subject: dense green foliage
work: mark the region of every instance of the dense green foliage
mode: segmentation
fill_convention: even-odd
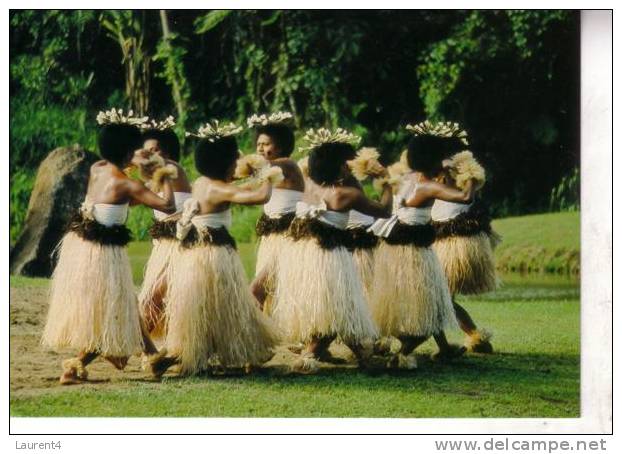
[[[78,142],[93,149],[96,111],[113,106],[132,107],[160,118],[171,113],[180,118],[179,133],[212,117],[239,120],[254,112],[284,109],[295,112],[299,129],[324,125],[349,127],[363,136],[364,144],[379,146],[387,163],[397,156],[407,140],[402,125],[428,117],[458,121],[469,130],[472,149],[487,169],[489,178],[484,191],[497,216],[558,209],[576,209],[578,202],[578,178],[568,181],[578,165],[579,47],[578,13],[569,11],[221,11],[73,11],[22,11],[10,12],[10,103],[11,119],[10,168],[12,184],[11,205],[12,239],[19,230],[29,193],[24,175],[34,175],[38,164],[53,147]],[[147,226],[136,224],[135,232],[138,236]],[[251,139],[245,136],[243,144],[248,151]]]

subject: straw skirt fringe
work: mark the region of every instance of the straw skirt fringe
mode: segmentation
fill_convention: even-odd
[[[266,280],[264,284],[267,297],[264,303],[264,312],[271,315],[273,308],[274,296],[276,285],[276,280],[279,268],[279,256],[286,249],[291,246],[292,242],[284,233],[272,233],[261,237],[257,252],[255,276],[259,275],[262,271],[267,270]]]
[[[271,358],[273,349],[279,340],[269,320],[255,305],[239,256],[233,248],[206,243],[192,248],[177,248],[171,259],[168,298],[166,309],[167,331],[165,343],[169,354],[180,357],[182,374],[192,374],[216,365],[231,367],[262,364]]]
[[[437,255],[442,266],[449,285],[451,294],[479,294],[494,290],[497,286],[498,282],[496,274],[492,244],[488,234],[482,232],[476,235],[468,236],[451,236],[439,239],[433,244],[433,248]]]
[[[374,254],[375,248],[361,248],[353,250],[353,257],[356,268],[364,289],[367,302],[371,296],[371,292],[374,269]]]
[[[382,242],[377,248],[375,254],[375,265],[370,302],[373,316],[382,336],[430,336],[442,330],[456,325],[455,315],[447,283],[438,259],[430,247],[419,247],[411,245],[392,245]]]
[[[164,327],[166,295],[167,284],[170,280],[170,260],[174,251],[178,246],[178,242],[172,239],[162,239],[153,239],[153,247],[149,258],[146,264],[143,282],[141,289],[138,296],[140,313],[147,326],[153,327],[150,333],[153,338],[157,338],[163,335]]]
[[[140,352],[143,346],[138,305],[134,289],[130,264],[126,248],[121,246],[105,245],[85,240],[70,231],[64,237],[59,247],[59,260],[53,275],[50,293],[50,305],[47,320],[42,339],[42,344],[52,348],[61,348],[68,347],[109,356],[124,357]]]
[[[317,336],[337,335],[345,343],[357,343],[366,339],[375,338],[377,333],[371,317],[360,278],[354,264],[352,254],[344,247],[329,249],[321,248],[314,238],[295,241],[280,256],[280,270],[277,277],[276,302],[273,313],[273,318],[288,342],[305,342]]]

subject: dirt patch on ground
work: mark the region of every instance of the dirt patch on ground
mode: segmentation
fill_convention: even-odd
[[[57,383],[62,369],[61,364],[64,359],[75,356],[76,352],[70,350],[55,352],[41,346],[40,341],[48,306],[48,286],[26,286],[10,289],[10,387],[11,397],[17,397],[52,392],[56,389],[65,389]],[[107,389],[120,389],[128,386],[128,382],[139,381],[153,381],[149,374],[142,370],[140,357],[131,357],[127,367],[122,371],[115,370],[110,363],[98,358],[88,367],[89,381],[80,387],[95,386]],[[274,358],[264,366],[264,373],[286,374],[290,373],[291,366],[298,357],[284,347],[279,347]],[[339,365],[321,363],[320,367],[324,369],[345,368],[356,367],[352,354],[344,345],[334,343],[331,347],[331,352],[346,363]]]

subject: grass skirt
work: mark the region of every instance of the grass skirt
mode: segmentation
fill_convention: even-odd
[[[292,246],[292,241],[287,237],[285,233],[272,233],[267,235],[261,236],[257,252],[256,265],[256,276],[265,269],[268,271],[265,282],[265,289],[267,296],[264,306],[264,313],[271,314],[272,310],[272,306],[276,285],[276,280],[279,268],[279,257],[282,252]]]
[[[370,302],[373,316],[382,336],[429,336],[442,330],[456,325],[455,315],[447,283],[438,259],[430,247],[420,247],[412,245],[391,245],[382,240],[374,254],[375,264]]]
[[[278,273],[273,318],[288,342],[307,342],[316,336],[336,335],[345,343],[357,343],[365,339],[376,337],[377,333],[371,317],[360,278],[354,264],[352,253],[342,246],[329,249],[320,247],[316,239],[309,236],[294,242],[281,254]]]
[[[152,337],[157,338],[163,336],[164,325],[166,296],[164,294],[162,301],[156,304],[155,297],[161,297],[157,293],[166,292],[166,286],[170,279],[170,261],[173,251],[177,248],[179,243],[176,240],[168,238],[153,239],[153,247],[149,258],[145,267],[144,280],[138,297],[140,310],[140,313],[147,325],[153,327],[150,333]]]
[[[352,251],[354,263],[365,292],[367,302],[371,296],[371,292],[374,268],[374,254],[375,248],[359,248]]]
[[[203,243],[190,248],[178,247],[171,258],[168,297],[166,308],[167,331],[165,343],[169,354],[178,356],[181,361],[181,374],[192,374],[218,364],[227,367],[262,364],[271,358],[273,349],[279,341],[270,321],[255,305],[240,258],[233,247]]]
[[[69,347],[90,352],[97,352],[105,356],[125,357],[140,352],[143,347],[138,307],[128,255],[125,246],[103,245],[99,243],[85,240],[73,232],[68,232],[64,237],[60,245],[59,259],[52,278],[50,293],[50,306],[42,340],[43,345],[54,348]]]
[[[475,235],[465,236],[450,236],[436,240],[433,247],[444,270],[449,286],[451,294],[479,294],[494,290],[497,286],[493,249],[490,236],[483,231]]]

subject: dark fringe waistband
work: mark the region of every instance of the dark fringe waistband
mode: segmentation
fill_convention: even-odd
[[[211,244],[217,246],[223,246],[230,247],[237,250],[235,239],[233,238],[225,227],[217,228],[210,228],[202,229],[200,233],[195,226],[192,226],[186,237],[180,241],[181,246],[185,248],[190,248],[199,247],[206,244]]]
[[[374,234],[367,231],[367,227],[359,227],[347,230],[350,236],[350,245],[347,247],[351,250],[368,249],[372,249],[377,246],[378,242],[378,237]]]
[[[125,246],[131,241],[132,237],[130,230],[124,225],[105,226],[93,219],[84,217],[81,212],[77,212],[71,219],[68,225],[68,231],[72,231],[84,240],[104,245]]]
[[[351,238],[348,231],[339,229],[322,222],[316,219],[311,219],[295,218],[292,222],[287,234],[295,241],[311,238],[316,239],[319,246],[324,249],[334,249],[340,247],[348,248],[351,243]]]
[[[168,220],[166,221],[155,221],[149,230],[150,236],[154,239],[176,239],[176,228],[177,220]]]
[[[295,217],[295,211],[290,213],[287,213],[278,218],[271,218],[264,213],[261,216],[257,221],[255,229],[257,236],[263,236],[275,233],[285,233],[289,228]]]
[[[433,221],[432,224],[435,230],[437,240],[449,237],[464,236],[473,236],[481,233],[492,234],[491,224],[491,220],[486,210],[480,207],[473,207],[468,211],[459,215],[452,219],[447,221],[437,222]]]
[[[382,239],[387,243],[391,245],[413,245],[419,247],[427,247],[431,246],[435,238],[435,232],[434,228],[430,223],[413,225],[406,224],[398,221],[394,226],[389,235],[389,237]]]

